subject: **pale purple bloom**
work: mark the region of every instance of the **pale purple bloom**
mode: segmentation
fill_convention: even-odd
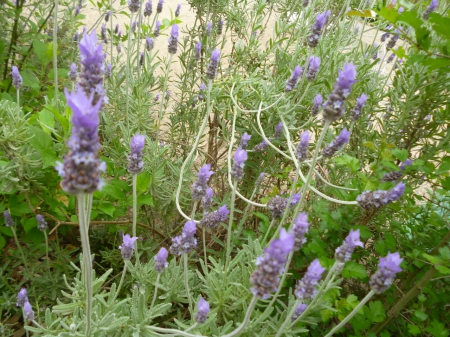
[[[105,15],[105,22],[108,22],[111,14],[111,11],[108,10]]]
[[[75,63],[72,63],[70,67],[70,70],[68,74],[71,81],[76,81],[78,74],[77,69],[77,65],[76,67]]]
[[[131,139],[130,146],[130,153],[128,167],[128,171],[133,174],[138,174],[142,171],[144,163],[142,158],[144,157],[142,152],[145,144],[145,136],[138,133]]]
[[[154,47],[154,43],[155,43],[153,38],[147,37],[146,38],[146,47],[147,51],[151,51]]]
[[[246,133],[248,132],[246,132],[242,135],[241,139],[240,148],[244,150],[246,150],[248,146],[248,142],[250,141],[251,137],[252,136]]]
[[[152,2],[153,1],[149,0],[145,3],[144,14],[145,18],[146,17],[151,15],[152,13]]]
[[[404,12],[404,8],[402,5],[398,10],[398,14],[400,14]]]
[[[171,34],[169,40],[168,50],[170,54],[176,54],[177,50],[178,39],[179,33],[179,29],[177,24],[172,25]]]
[[[303,70],[304,69],[299,66],[296,66],[289,80],[286,81],[285,90],[285,92],[289,92],[293,90],[296,87],[300,77],[302,74]]]
[[[257,187],[259,187],[263,180],[265,176],[265,172],[261,172],[257,179],[255,183]]]
[[[205,194],[202,199],[202,207],[204,211],[208,210],[212,203],[213,191],[210,187],[207,187]]]
[[[181,5],[182,4],[178,4],[175,12],[175,17],[178,17],[180,15]]]
[[[328,157],[329,158],[333,156],[336,152],[342,148],[344,144],[346,144],[349,140],[350,133],[345,127],[336,138],[329,144],[324,148],[322,153],[324,157]]]
[[[406,187],[404,183],[400,182],[396,185],[396,186],[389,191],[387,197],[390,203],[391,202],[396,201],[403,195],[405,188]]]
[[[119,55],[122,51],[122,48],[120,44],[118,44],[116,48],[117,48],[117,51]]]
[[[44,218],[41,214],[37,214],[36,217],[36,218],[38,222],[38,229],[42,231],[45,231],[48,227],[48,225]]]
[[[321,62],[320,58],[315,56],[312,56],[310,59],[307,72],[307,80],[311,82],[315,80],[316,76],[320,66]]]
[[[171,254],[178,256],[184,253],[188,254],[195,249],[197,245],[197,241],[195,237],[196,229],[196,225],[194,221],[191,220],[186,222],[183,228],[181,235],[176,237],[172,238],[172,244],[169,250]]]
[[[154,101],[155,103],[158,102],[160,95],[158,94],[156,94]]]
[[[355,231],[351,229],[349,234],[346,238],[342,245],[335,250],[335,257],[338,262],[343,263],[344,263],[350,260],[353,252],[356,247],[357,246],[364,247],[363,243],[360,240],[360,231],[359,229],[355,230]]]
[[[274,239],[264,251],[264,256],[259,256],[256,263],[257,268],[251,276],[250,281],[252,285],[251,291],[254,296],[264,299],[269,298],[271,293],[277,290],[279,283],[279,275],[283,272],[287,258],[287,257],[294,247],[294,235],[287,233],[283,227],[280,232],[280,239]]]
[[[263,141],[255,146],[253,150],[256,152],[261,152],[265,150],[269,144],[268,143],[265,139]]]
[[[296,251],[300,250],[303,245],[307,241],[305,237],[306,233],[308,233],[309,228],[308,217],[306,213],[307,212],[303,212],[298,215],[294,222],[293,229],[293,233],[295,238],[294,251]]]
[[[28,300],[24,303],[23,309],[24,311],[24,319],[27,321],[33,321],[35,317],[34,310],[33,312],[32,307]]]
[[[399,168],[402,170],[406,170],[404,169],[408,166],[411,166],[413,162],[411,159],[408,159],[406,160],[400,164]]]
[[[167,261],[168,256],[168,252],[166,248],[162,247],[155,256],[154,259],[155,263],[154,266],[155,270],[159,273],[162,273],[165,268],[168,268],[168,264],[169,265]]]
[[[4,211],[3,213],[5,220],[5,226],[8,227],[12,227],[14,226],[14,222],[11,216],[9,211]]]
[[[119,26],[120,28],[119,24],[116,24],[114,31],[115,34],[118,34],[119,30]]]
[[[119,30],[117,34],[118,36],[118,37],[119,42],[122,38],[122,34],[123,36],[122,30]]]
[[[310,138],[310,131],[306,131],[301,134],[300,141],[296,150],[296,154],[297,158],[300,162],[302,162],[308,158],[308,149]]]
[[[373,191],[365,191],[356,198],[356,200],[360,206],[364,209],[368,210],[380,208],[392,202],[397,200],[401,197],[404,192],[405,188],[404,184],[400,182],[394,188],[389,191],[379,190]]]
[[[396,28],[395,33],[388,42],[386,46],[387,49],[393,49],[398,40],[400,36],[400,33]]]
[[[351,91],[352,86],[356,81],[356,69],[353,63],[346,63],[343,70],[340,69],[336,84],[334,85],[334,89],[330,95],[328,99],[324,104],[323,115],[324,119],[332,122],[337,120],[342,117],[345,112],[345,100],[349,95]]]
[[[206,35],[209,36],[211,35],[212,29],[213,27],[212,22],[210,22],[207,24],[206,31]]]
[[[128,5],[130,12],[134,13],[138,12],[138,11],[140,7],[140,1],[138,0],[129,0],[128,3]]]
[[[359,119],[360,118],[362,113],[362,109],[364,106],[367,100],[367,95],[363,93],[360,97],[356,99],[356,103],[357,103],[354,109],[352,110],[351,115],[351,119],[355,121]]]
[[[155,37],[159,37],[160,33],[161,22],[159,20],[157,21],[156,21],[154,33],[153,32],[154,36]]]
[[[382,293],[388,289],[391,285],[396,276],[397,273],[402,271],[400,265],[403,260],[398,252],[394,253],[390,253],[385,257],[380,259],[378,266],[379,267],[375,274],[373,274],[369,283],[373,291],[378,294]]]
[[[135,237],[132,237],[128,234],[124,235],[123,236],[123,241],[121,246],[119,246],[123,259],[128,260],[130,260],[133,254],[133,253],[135,246],[135,241],[139,238]]]
[[[201,56],[202,43],[199,40],[195,46],[195,58],[197,61],[200,60]]]
[[[12,77],[12,84],[16,89],[20,89],[23,83],[23,79],[20,74],[18,70],[17,66],[12,66],[12,73],[11,71]]]
[[[314,23],[311,34],[308,36],[307,41],[309,46],[313,48],[317,46],[325,24],[328,20],[330,15],[329,11],[323,13],[319,13],[316,17],[315,23]]]
[[[321,265],[318,259],[315,259],[310,265],[307,270],[304,277],[297,283],[294,293],[297,299],[303,300],[308,299],[312,299],[315,295],[317,291],[316,287],[322,275],[325,270]]]
[[[156,13],[161,13],[163,8],[163,4],[164,2],[163,0],[159,0],[157,6],[156,11],[158,12]]]
[[[206,71],[206,77],[213,81],[217,74],[217,70],[218,64],[220,57],[220,52],[218,49],[214,49],[211,56],[211,61]]]
[[[216,211],[209,213],[205,214],[203,219],[200,221],[199,225],[202,226],[212,229],[216,228],[221,222],[225,222],[227,219],[229,212],[226,205],[222,206]]]
[[[293,316],[292,315],[292,320],[295,320],[306,310],[307,306],[306,304],[302,303],[300,303],[296,309]]]
[[[291,208],[298,204],[301,198],[301,194],[297,193],[295,195],[294,193],[291,199],[290,206]]]
[[[288,199],[276,195],[275,197],[271,199],[267,202],[267,206],[268,210],[270,210],[274,219],[280,219],[283,214],[286,208],[288,203]]]
[[[276,140],[277,139],[281,138],[283,129],[283,123],[281,122],[279,122],[275,128],[275,132],[274,136]]]
[[[245,161],[247,160],[248,156],[247,151],[243,149],[239,148],[238,148],[235,153],[234,158],[234,164],[231,170],[231,174],[233,178],[237,181],[243,180],[242,179],[244,175],[244,169]]]
[[[197,308],[198,310],[195,316],[195,321],[200,324],[204,323],[206,321],[207,317],[208,314],[210,310],[210,306],[208,302],[202,297],[201,297],[197,305]]]
[[[134,20],[131,27],[131,31],[134,32],[136,31],[137,25],[137,20]]]
[[[106,40],[107,39],[106,36],[106,25],[104,22],[101,27],[101,38],[102,40]]]
[[[222,34],[223,28],[223,24],[224,24],[223,20],[219,20],[217,27],[217,34],[220,35]]]
[[[75,9],[74,13],[74,17],[78,16],[80,13],[81,8],[80,6],[76,6]]]
[[[429,5],[426,9],[423,14],[423,18],[424,20],[428,20],[429,19],[429,15],[430,13],[435,11],[438,6],[439,3],[438,0],[431,0],[431,1]]]
[[[323,99],[321,94],[317,94],[314,99],[313,103],[314,103],[312,110],[312,115],[313,117],[317,116],[320,110],[321,104],[322,106]]]
[[[23,307],[26,302],[28,302],[27,292],[26,288],[21,288],[21,289],[17,295],[16,302],[16,306],[19,307]]]
[[[209,179],[214,172],[210,170],[211,166],[210,164],[206,164],[201,167],[201,168],[198,173],[198,179],[196,180],[192,186],[192,199],[196,201],[198,201],[202,199],[205,195],[207,188],[208,188],[207,183]]]
[[[111,64],[107,64],[105,69],[105,73],[104,74],[106,79],[110,78],[111,74],[112,66]]]

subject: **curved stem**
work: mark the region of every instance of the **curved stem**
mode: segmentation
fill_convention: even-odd
[[[150,307],[149,312],[151,313],[155,303],[157,297],[157,293],[159,284],[160,276],[162,274],[158,273],[157,278],[155,284],[154,294],[153,297]]]
[[[158,142],[159,138],[161,122],[162,117],[162,112],[164,104],[166,100],[166,95],[168,78],[170,71],[171,64],[172,62],[173,54],[171,53],[169,57],[169,60],[166,71],[164,83],[160,106],[158,114],[157,125],[156,142]]]
[[[58,18],[58,0],[55,0],[54,16],[53,25],[54,23],[53,30],[53,59],[54,81],[54,90],[55,106],[58,111],[58,88],[57,57],[57,40]]]
[[[127,264],[125,263],[124,262],[124,266],[121,277],[118,287],[116,291],[115,298],[114,296],[113,303],[114,301],[117,297],[123,284],[126,273],[127,268]]]
[[[239,326],[239,327],[235,329],[235,330],[228,334],[221,337],[232,337],[237,335],[244,330],[245,326],[248,324],[251,315],[258,299],[258,298],[254,296],[251,301],[247,310],[244,320]]]
[[[184,280],[186,292],[188,298],[189,304],[189,310],[192,314],[193,307],[192,305],[192,301],[189,289],[188,278],[188,257],[186,253],[183,253],[184,272]]]
[[[231,245],[232,227],[234,215],[234,211],[237,183],[237,181],[235,181],[233,187],[231,199],[230,209],[229,220],[228,230],[227,237],[227,243],[226,258],[225,269],[228,273],[228,268],[230,260],[231,252]]]
[[[354,317],[359,310],[368,302],[375,293],[372,289],[366,296],[353,310],[347,317],[336,326],[326,335],[323,337],[330,337],[347,323],[350,319]]]

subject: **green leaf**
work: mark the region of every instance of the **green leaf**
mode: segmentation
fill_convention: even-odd
[[[323,322],[327,322],[328,321],[334,316],[334,312],[332,310],[326,309],[324,309],[320,311],[320,312],[322,319]]]
[[[441,262],[441,259],[438,257],[434,256],[424,253],[421,255],[424,257],[433,264],[437,264]]]
[[[121,199],[123,198],[123,194],[122,190],[118,187],[108,183],[108,184],[104,186],[100,192],[95,192],[98,193],[101,195],[107,196],[111,196],[114,199]]]
[[[436,265],[435,267],[441,274],[448,275],[450,274],[450,268],[449,268],[445,266]]]
[[[378,14],[391,23],[396,23],[399,16],[398,11],[394,9],[390,9],[386,7],[382,8],[378,11]]]
[[[68,77],[68,73],[69,71],[68,69],[58,68],[57,70],[58,78],[64,78]],[[48,74],[48,78],[49,80],[53,80],[54,78],[54,71],[55,70],[51,69]]]
[[[341,166],[346,166],[354,173],[355,173],[360,169],[360,165],[358,159],[348,155],[343,155],[335,159],[335,161],[336,165]]]
[[[31,218],[23,218],[21,221],[22,224],[25,231],[25,233],[27,233],[33,228],[37,227],[37,220],[33,217]]]
[[[428,317],[428,315],[423,312],[419,310],[416,310],[414,313],[414,315],[420,320],[418,321],[423,321],[427,319]]]
[[[29,140],[29,142],[36,150],[41,151],[52,148],[53,142],[52,138],[45,132],[41,129],[36,127],[31,127],[30,130],[30,134],[34,135],[34,137]]]
[[[165,28],[169,27],[171,24],[170,20],[166,19],[164,19],[163,18],[162,23],[164,27]]]
[[[69,120],[58,111],[54,106],[47,104],[44,107],[46,110],[53,114],[53,115],[60,124],[65,132],[67,132],[69,128]]]
[[[137,198],[137,203],[140,204],[154,206],[153,199],[153,197],[149,195],[139,195]]]
[[[405,149],[398,149],[398,148],[391,151],[393,155],[397,158],[402,161],[406,161],[404,160],[408,159],[408,151]]]
[[[365,310],[366,317],[370,319],[373,322],[381,322],[385,319],[386,315],[385,316],[385,311],[381,302],[382,301],[374,301],[369,303],[369,310]]]
[[[1,250],[5,247],[6,243],[6,241],[3,237],[3,236],[0,235],[0,250]]]
[[[54,117],[52,113],[46,110],[41,110],[38,114],[39,118],[38,120],[43,130],[49,134],[51,134],[51,133],[55,126],[55,121]]]
[[[351,261],[346,264],[346,265],[342,272],[343,277],[348,278],[354,278],[363,279],[367,277],[367,274],[364,267],[355,262]]]
[[[47,46],[45,43],[38,39],[34,39],[36,40],[33,40],[33,48],[37,57],[44,67],[45,66],[52,60],[51,56],[50,58],[48,57],[46,52],[47,50]]]
[[[433,320],[432,324],[428,327],[427,326],[426,331],[430,333],[435,337],[445,337],[449,336],[449,330],[447,330],[443,324],[436,320]]]
[[[444,246],[444,247],[439,248],[439,250],[441,257],[445,260],[450,260],[450,248],[448,246]]]
[[[450,30],[448,29],[450,26],[450,18],[446,17],[444,17],[440,14],[435,12],[429,14],[429,19],[428,21],[433,24],[433,29],[440,35],[442,35],[450,39]]]
[[[148,188],[151,182],[151,176],[149,172],[143,172],[137,176],[137,191],[142,193],[147,191]]]
[[[418,326],[412,324],[408,324],[408,329],[409,333],[411,333],[413,335],[417,335],[421,334],[421,331]]]
[[[98,208],[106,214],[110,216],[112,216],[115,210],[115,206],[113,204],[106,202],[102,202],[104,203],[99,204]]]
[[[346,13],[347,16],[360,17],[370,18],[374,18],[376,17],[376,13],[374,11],[365,9],[367,10],[351,10]]]
[[[40,88],[39,80],[37,78],[34,74],[30,69],[22,69],[20,72],[21,75],[23,79],[23,84],[24,86],[29,87],[36,91],[38,91]]]
[[[439,166],[435,173],[439,175],[448,173],[450,170],[450,157],[447,157],[443,159],[443,163]]]
[[[44,169],[48,167],[53,167],[55,166],[57,161],[62,159],[60,157],[59,159],[54,150],[50,149],[46,149],[41,152],[41,155],[43,166]]]

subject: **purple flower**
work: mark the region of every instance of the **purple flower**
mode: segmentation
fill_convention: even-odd
[[[212,229],[216,228],[221,222],[225,222],[227,219],[229,212],[229,211],[226,206],[227,205],[225,205],[221,207],[216,211],[209,213],[205,214],[203,219],[200,221],[199,225],[202,226]]]
[[[155,38],[158,37],[159,37],[160,33],[161,22],[159,20],[157,21],[156,21],[154,33],[153,34]]]
[[[244,175],[244,169],[245,161],[247,160],[248,156],[247,151],[243,149],[239,148],[238,148],[235,153],[234,158],[234,164],[231,170],[231,174],[233,178],[237,181],[243,180],[242,179]]]
[[[119,24],[116,24],[114,32],[116,34],[118,34],[119,30]]]
[[[8,227],[12,227],[14,226],[14,222],[11,216],[9,211],[4,211],[3,213],[5,220],[4,219],[5,223],[5,226]]]
[[[323,28],[325,24],[328,20],[330,15],[329,11],[323,13],[319,13],[316,17],[316,20],[313,26],[311,34],[309,35],[307,39],[308,45],[312,48],[316,47],[318,45],[319,39],[322,33]]]
[[[268,201],[267,203],[267,207],[271,212],[274,219],[280,219],[287,206],[288,201],[286,198],[280,197],[278,195]]]
[[[179,33],[178,25],[176,24],[175,23],[172,27],[171,34],[169,39],[168,52],[172,54],[176,54],[177,50],[178,39]]]
[[[398,10],[398,14],[400,14],[404,12],[404,8],[402,5]]]
[[[208,188],[207,183],[209,179],[214,172],[210,171],[211,165],[209,164],[204,164],[198,173],[198,180],[193,183],[192,188],[192,196],[193,200],[198,201],[202,199],[205,196],[207,188]]]
[[[123,242],[121,246],[119,246],[120,251],[121,249],[122,256],[124,260],[130,260],[133,254],[135,242],[138,238],[136,237],[132,237],[128,234],[124,235],[123,236]]]
[[[172,238],[172,244],[169,250],[171,254],[178,256],[184,253],[188,254],[195,249],[197,245],[197,241],[195,237],[196,229],[196,225],[194,221],[190,220],[190,221],[186,222],[183,228],[181,235],[176,237]]]
[[[145,53],[143,52],[140,53],[139,62],[139,66],[142,67],[144,63],[144,59]]]
[[[309,5],[310,1],[311,0],[303,0],[302,5],[303,7],[307,7]]]
[[[28,300],[24,303],[23,309],[24,311],[24,317],[26,321],[33,321],[35,317],[34,312],[32,309],[32,307]]]
[[[77,68],[75,64],[76,63],[72,63],[70,67],[70,70],[68,74],[71,81],[76,81],[78,75]]]
[[[310,131],[306,131],[301,134],[300,141],[296,150],[296,155],[298,160],[301,162],[305,161],[308,157],[308,149],[310,138]]]
[[[106,25],[104,22],[101,27],[101,39],[103,40],[107,40],[106,33]]]
[[[396,44],[400,36],[400,33],[396,28],[395,33],[388,42],[386,46],[387,49],[393,49]]]
[[[105,15],[105,22],[108,22],[111,14],[111,11],[108,10]]]
[[[212,22],[210,22],[207,24],[206,31],[206,35],[209,36],[211,35],[212,29],[213,27]]]
[[[73,41],[75,42],[78,42],[79,38],[79,33],[77,32],[76,31],[73,37]]]
[[[112,66],[111,64],[107,64],[106,66],[104,75],[106,79],[110,78],[111,74]]]
[[[335,259],[341,263],[344,263],[350,260],[353,252],[356,247],[357,246],[364,247],[363,243],[360,240],[360,230],[358,229],[356,230],[350,230],[349,234],[346,238],[342,245],[335,250]]]
[[[360,97],[356,99],[357,104],[356,105],[354,109],[352,110],[351,115],[351,119],[355,121],[359,119],[362,113],[362,109],[364,106],[367,100],[367,95],[363,93]]]
[[[122,51],[122,48],[120,44],[117,45],[117,51],[119,55]]]
[[[296,251],[300,250],[303,245],[307,241],[304,234],[308,233],[309,226],[308,219],[306,212],[303,212],[298,215],[299,216],[295,219],[293,227],[293,232],[295,239],[294,251]]]
[[[17,66],[12,66],[12,73],[11,71],[12,77],[12,84],[16,89],[20,89],[23,83],[23,79],[20,74],[18,70]]]
[[[181,5],[182,4],[178,4],[175,12],[175,17],[178,17],[180,15]]]
[[[144,16],[147,17],[151,15],[152,13],[152,2],[153,1],[149,0],[145,3],[144,14]]]
[[[154,267],[157,272],[160,273],[166,268],[168,268],[168,264],[167,260],[168,256],[168,252],[166,248],[162,247],[155,256],[154,259],[155,262]]]
[[[199,40],[195,46],[195,58],[197,61],[200,60],[201,56],[202,43]]]
[[[407,159],[407,160],[401,163],[399,167],[402,171],[406,169],[405,168],[408,166],[411,166],[413,162],[411,159]]]
[[[217,27],[217,34],[220,35],[222,34],[223,28],[224,23],[223,20],[219,20]]]
[[[131,139],[130,148],[130,154],[129,158],[128,171],[133,174],[138,174],[142,171],[144,163],[142,159],[143,155],[142,153],[145,143],[145,136],[138,133]]]
[[[356,200],[360,206],[364,209],[368,210],[380,208],[392,202],[397,200],[401,197],[404,192],[405,186],[404,184],[400,182],[392,189],[390,191],[378,190],[372,192],[370,191],[365,191],[356,198]]]
[[[297,299],[303,300],[307,299],[311,299],[316,295],[317,290],[315,289],[322,275],[325,270],[321,265],[318,259],[315,259],[309,266],[305,275],[297,284],[294,293]]]
[[[317,116],[320,110],[321,105],[323,100],[322,95],[318,94],[317,94],[314,99],[313,103],[314,103],[312,110],[312,117],[313,117]]]
[[[208,210],[212,203],[213,191],[210,187],[207,187],[205,194],[202,199],[202,207],[204,211]]]
[[[137,20],[134,20],[131,27],[131,31],[134,32],[136,31],[137,25]]]
[[[206,77],[213,81],[217,74],[217,70],[218,64],[220,57],[220,52],[218,49],[214,49],[211,56],[211,61],[206,72]]]
[[[266,140],[263,140],[263,141],[255,146],[253,150],[256,152],[261,152],[265,150],[269,144],[268,143]]]
[[[16,302],[16,306],[19,307],[23,307],[26,302],[28,302],[27,292],[26,288],[21,288],[21,289],[17,295]]]
[[[403,195],[405,188],[406,187],[404,183],[400,182],[397,185],[389,191],[387,197],[390,203],[397,200]]]
[[[206,321],[207,317],[208,314],[210,310],[210,306],[208,302],[202,297],[200,297],[200,299],[197,305],[197,308],[198,310],[195,316],[195,321],[200,324],[204,323]]]
[[[343,70],[339,71],[339,75],[336,83],[332,92],[327,100],[324,105],[323,115],[324,119],[332,122],[337,120],[342,117],[345,112],[345,100],[351,92],[351,88],[356,81],[356,69],[353,63],[346,63]]]
[[[380,258],[380,261],[378,265],[378,269],[374,275],[373,274],[369,283],[372,289],[375,293],[379,294],[387,290],[391,285],[397,273],[402,271],[400,265],[403,260],[400,256],[398,252],[394,253],[390,253],[384,258]]]
[[[248,146],[248,143],[251,138],[251,135],[247,134],[247,132],[246,132],[242,135],[241,139],[240,148],[244,150],[246,150]]]
[[[44,218],[41,214],[37,214],[36,217],[36,218],[38,222],[38,229],[42,231],[45,231],[48,227],[48,225]]]
[[[119,42],[122,38],[123,33],[122,32],[120,29],[117,34],[118,36],[118,37]]]
[[[439,3],[438,0],[431,0],[431,1],[429,5],[426,9],[423,14],[423,18],[424,20],[428,20],[429,19],[429,15],[430,13],[435,11],[438,6]]]
[[[393,53],[387,58],[386,62],[388,63],[392,63],[393,62],[396,55]]]
[[[306,310],[307,306],[306,304],[300,303],[296,309],[293,316],[292,315],[292,320],[295,320]]]
[[[255,184],[258,188],[261,184],[265,176],[265,172],[261,172],[257,179],[255,183]]]
[[[390,182],[399,180],[403,175],[406,166],[411,166],[412,164],[412,160],[408,159],[407,160],[399,165],[399,167],[400,171],[392,171],[384,175],[381,180],[383,182]]]
[[[315,80],[316,76],[320,66],[321,62],[320,58],[315,56],[312,56],[309,63],[307,73],[307,80],[311,82]]]
[[[303,68],[297,65],[292,73],[292,74],[289,80],[286,81],[285,90],[285,92],[289,92],[293,90],[296,87],[300,77],[301,76],[303,72]]]
[[[294,247],[294,236],[286,232],[286,231],[283,227],[280,232],[280,239],[274,239],[264,251],[264,256],[259,256],[256,262],[257,268],[251,276],[250,281],[252,285],[251,291],[254,296],[264,299],[269,298],[271,293],[277,290],[279,283],[279,275],[283,272],[287,258],[287,257]]]
[[[329,158],[333,156],[336,152],[342,148],[344,144],[346,144],[349,140],[350,133],[345,127],[336,138],[329,144],[323,149],[323,156]]]
[[[199,92],[198,99],[200,100],[204,100],[204,93],[206,89],[206,85],[203,83],[201,83],[199,87]]]
[[[163,8],[163,4],[164,2],[163,0],[159,0],[157,6],[156,11],[158,12],[156,13],[161,13]]]
[[[80,6],[76,6],[75,9],[74,13],[74,17],[77,17],[80,13],[81,8]]]
[[[98,152],[101,148],[98,137],[99,111],[103,102],[102,96],[94,106],[93,103],[93,92],[88,98],[79,86],[76,93],[69,93],[66,88],[65,92],[67,104],[72,110],[72,121],[73,125],[72,134],[67,144],[69,148],[69,152],[65,157],[63,163],[57,162],[56,168],[59,174],[63,179],[61,183],[61,187],[70,194],[90,193],[102,188],[103,181],[100,177],[100,171],[105,171],[106,165],[98,159]]]
[[[281,122],[279,122],[275,128],[275,136],[274,134],[275,139],[277,139],[281,138],[283,129],[283,123]]]
[[[154,47],[154,43],[155,43],[153,38],[147,37],[146,38],[146,47],[147,51],[151,51]]]
[[[301,198],[301,194],[297,193],[295,194],[293,194],[291,199],[290,206],[291,208],[298,204]]]
[[[138,12],[138,11],[140,7],[140,1],[138,0],[130,0],[129,2],[128,0],[128,5],[130,12],[134,13]]]

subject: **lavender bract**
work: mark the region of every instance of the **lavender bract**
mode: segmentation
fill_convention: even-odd
[[[324,157],[328,157],[329,158],[333,156],[336,152],[342,148],[344,144],[346,144],[349,140],[350,133],[345,127],[336,138],[329,144],[324,148],[322,153]]]
[[[23,307],[26,302],[28,302],[27,292],[26,288],[21,288],[21,289],[17,295],[16,300],[16,306],[19,307]]]
[[[360,230],[358,229],[356,230],[350,230],[349,234],[343,242],[342,245],[335,250],[335,257],[338,262],[343,263],[344,263],[350,260],[353,252],[356,247],[357,246],[364,247],[363,243],[360,240]]]
[[[243,149],[239,148],[238,148],[235,153],[234,158],[234,164],[232,167],[231,172],[231,176],[237,181],[241,181],[244,175],[244,171],[245,161],[247,160],[248,156],[247,151]]]
[[[322,275],[325,270],[321,265],[318,259],[315,259],[309,266],[305,275],[297,284],[294,293],[298,300],[312,299],[315,295],[317,291],[316,287]]]
[[[250,141],[251,137],[252,136],[246,133],[248,132],[246,132],[242,135],[241,139],[240,148],[244,150],[246,150],[248,146],[248,142]]]
[[[256,262],[257,268],[251,276],[250,281],[252,285],[251,291],[254,296],[264,299],[269,298],[271,293],[277,290],[279,283],[279,275],[283,272],[287,258],[287,257],[294,247],[294,237],[292,234],[288,234],[283,227],[280,232],[280,239],[274,239],[264,251],[264,256],[259,256]]]
[[[321,104],[322,106],[323,99],[321,94],[317,94],[314,99],[313,103],[314,103],[312,110],[312,117],[313,117],[317,116],[320,110]]]
[[[20,74],[18,70],[17,66],[12,66],[12,72],[11,70],[12,80],[12,84],[16,89],[20,89],[21,88],[23,83],[23,79]]]
[[[195,237],[196,229],[196,225],[194,221],[190,220],[191,221],[186,222],[183,228],[181,235],[176,237],[172,238],[172,244],[169,249],[170,253],[176,256],[178,256],[184,253],[188,254],[195,249],[197,245],[197,241]]]
[[[216,211],[209,213],[205,214],[203,218],[198,225],[203,226],[212,229],[217,228],[217,227],[221,222],[225,222],[227,219],[229,212],[226,205],[225,205],[221,207]]]
[[[133,174],[138,174],[142,171],[144,163],[142,159],[144,154],[142,153],[145,143],[145,136],[138,134],[131,138],[130,147],[130,154],[129,158],[128,171]]]
[[[305,237],[305,234],[307,234],[309,229],[308,217],[306,213],[307,212],[303,212],[298,215],[299,216],[295,219],[293,227],[293,232],[295,240],[295,242],[293,250],[296,251],[300,250],[303,245],[307,241]]]
[[[144,16],[147,17],[151,15],[152,13],[152,2],[153,1],[149,0],[145,3],[144,14]]]
[[[373,291],[378,294],[382,293],[388,289],[391,285],[396,276],[397,273],[402,271],[400,265],[403,260],[400,256],[398,252],[394,253],[390,253],[385,257],[380,259],[378,266],[379,267],[376,273],[372,275],[371,279],[369,283]]]
[[[204,211],[208,210],[212,203],[212,198],[214,193],[212,189],[209,187],[207,187],[205,194],[202,199],[202,207]]]
[[[261,152],[265,150],[269,144],[268,143],[266,140],[263,140],[262,142],[256,145],[255,146],[253,149],[255,152]]]
[[[5,221],[5,226],[8,227],[12,227],[14,226],[14,222],[11,216],[9,211],[4,211],[3,213]]]
[[[309,82],[310,81],[311,82],[315,80],[316,76],[320,66],[321,62],[320,58],[315,56],[312,56],[310,59],[307,71],[307,75],[306,76]]]
[[[163,9],[163,5],[164,1],[163,0],[159,0],[156,8],[157,13],[161,13]]]
[[[200,201],[205,195],[208,187],[207,183],[209,179],[214,172],[210,170],[211,166],[210,164],[206,164],[201,167],[201,168],[198,173],[198,178],[194,183],[192,186],[192,199],[196,201]]]
[[[182,4],[178,4],[175,12],[175,17],[178,17],[180,15],[181,5]]]
[[[366,102],[368,97],[363,93],[356,101],[357,103],[354,109],[352,110],[351,115],[351,119],[355,121],[359,119],[360,118],[362,113],[362,109],[364,106]]]
[[[159,37],[160,33],[161,22],[160,21],[156,21],[155,25],[155,29],[153,34],[155,38],[158,37]]]
[[[139,238],[135,237],[131,237],[129,236],[131,235],[127,234],[123,236],[123,240],[122,245],[118,247],[121,251],[122,256],[124,260],[130,260],[132,257],[135,246],[135,241]]]
[[[77,80],[78,75],[77,68],[75,64],[76,63],[72,63],[70,67],[70,70],[68,74],[69,75],[69,79],[74,82]]]
[[[23,307],[24,313],[24,317],[26,321],[33,321],[35,317],[34,312],[32,309],[32,307],[28,300],[24,303]]]
[[[297,147],[296,151],[296,155],[297,159],[301,162],[305,161],[308,157],[308,148],[310,139],[310,135],[309,131],[306,131],[301,134],[300,141]]]
[[[169,40],[168,50],[170,54],[176,54],[177,50],[178,40],[179,32],[178,25],[174,24],[172,27],[171,34]]]
[[[155,256],[154,259],[155,262],[154,267],[157,273],[162,273],[165,268],[168,268],[169,265],[167,261],[168,256],[168,252],[166,248],[162,247]]]
[[[311,34],[308,36],[307,41],[308,45],[312,48],[317,47],[323,29],[331,13],[328,11],[323,13],[319,13],[316,17],[315,23],[314,23]]]
[[[206,75],[208,79],[213,80],[214,80],[217,74],[217,69],[220,57],[220,52],[218,49],[214,49],[211,56],[211,60],[208,67],[206,71]]]
[[[48,227],[48,225],[44,218],[41,214],[37,214],[36,217],[36,218],[38,222],[38,229],[42,231],[45,231]]]
[[[285,90],[285,92],[289,92],[293,90],[296,87],[300,77],[301,76],[303,72],[303,68],[299,67],[301,66],[296,66],[289,80],[286,81]]]
[[[200,324],[204,323],[206,321],[207,317],[208,314],[210,310],[210,306],[208,302],[202,297],[200,297],[200,299],[197,305],[197,308],[198,310],[195,316],[195,321]]]

